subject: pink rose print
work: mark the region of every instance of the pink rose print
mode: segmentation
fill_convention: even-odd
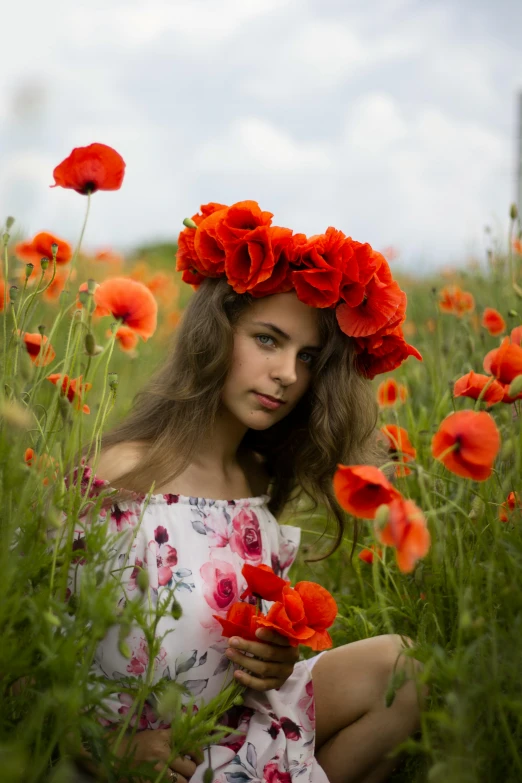
[[[202,522],[207,534],[208,541],[210,546],[221,548],[227,546],[229,539],[229,533],[226,515],[210,511]]]
[[[283,538],[281,538],[278,554],[273,553],[271,557],[271,562],[272,568],[277,575],[281,576],[293,563],[296,555],[296,544],[290,540]]]
[[[276,761],[271,761],[264,766],[263,775],[263,781],[266,783],[291,783],[291,775],[287,772],[281,772],[278,768]]]
[[[308,731],[315,730],[315,704],[312,679],[306,684],[306,694],[299,701],[297,706],[299,711],[303,727]]]
[[[220,611],[226,610],[230,604],[239,599],[237,579],[234,567],[230,564],[224,561],[218,560],[212,560],[205,563],[200,569],[200,573],[204,581],[204,597],[210,607],[215,610]]]
[[[164,526],[158,526],[154,532],[155,538],[149,542],[148,547],[155,557],[158,571],[158,584],[161,586],[166,585],[172,580],[173,574],[172,569],[177,565],[178,561],[177,550],[166,543],[169,538],[168,532]]]
[[[241,509],[237,515],[233,518],[233,533],[230,539],[230,548],[243,559],[255,563],[259,563],[262,558],[262,543],[259,522],[255,513],[248,509]]]
[[[125,670],[130,674],[137,675],[145,674],[149,663],[149,652],[147,643],[144,637],[141,637],[138,642],[138,645],[133,647],[131,658]],[[167,654],[164,648],[160,648],[160,650],[154,661],[153,669],[155,670],[163,664],[165,663]]]

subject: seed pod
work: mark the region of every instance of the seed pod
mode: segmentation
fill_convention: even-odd
[[[510,217],[512,221],[516,220],[518,216],[518,209],[516,204],[512,202],[510,209]]]
[[[34,264],[30,263],[27,263],[25,266],[25,273],[26,279],[28,279],[32,273],[34,269]]]
[[[190,218],[185,218],[183,221],[183,225],[189,228],[195,229],[197,228],[197,224]]]
[[[214,773],[211,767],[208,767],[205,771],[203,775],[203,783],[212,783]]]
[[[7,233],[12,227],[15,221],[15,218],[11,216],[8,216],[6,220],[6,229]]]
[[[41,264],[41,269],[44,271],[46,271],[48,267],[49,263],[49,259],[45,257],[43,257],[40,262]]]
[[[182,616],[182,610],[181,606],[178,601],[174,598],[172,603],[171,610],[171,614],[174,619],[177,620]]]
[[[85,336],[85,353],[89,356],[95,356],[96,344],[96,340],[95,342],[94,335],[89,331]]]
[[[14,285],[12,285],[9,290],[9,294],[11,303],[13,304],[17,301],[19,291],[18,286]]]
[[[143,594],[148,590],[149,584],[149,578],[148,573],[144,569],[140,568],[137,575],[136,580],[138,587]]]

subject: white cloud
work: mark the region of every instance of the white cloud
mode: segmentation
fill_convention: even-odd
[[[244,173],[253,170],[257,173],[265,172],[270,175],[277,173],[285,174],[328,168],[332,163],[322,144],[300,141],[271,124],[257,117],[246,117],[234,121],[229,130],[222,138],[203,144],[195,158],[195,164],[200,171],[215,170],[225,173],[236,170]]]

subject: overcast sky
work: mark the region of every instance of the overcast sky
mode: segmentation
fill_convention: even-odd
[[[486,224],[505,234],[509,206],[515,196],[517,92],[522,89],[522,2],[518,0],[374,0],[370,3],[350,0],[96,0],[81,5],[75,0],[22,1],[9,3],[3,13],[0,79],[0,201],[2,217],[12,213],[28,235],[46,229],[74,242],[80,229],[86,199],[72,191],[50,188],[53,168],[75,147],[98,141],[115,147],[127,162],[126,176],[121,191],[94,195],[85,245],[126,250],[141,242],[176,239],[183,218],[196,212],[202,202],[253,199],[274,214],[274,223],[313,235],[332,225],[380,250],[392,246],[398,250],[401,266],[414,271],[464,261],[471,255],[484,256]]]

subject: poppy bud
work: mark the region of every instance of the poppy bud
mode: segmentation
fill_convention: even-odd
[[[113,372],[109,372],[108,375],[109,386],[112,391],[116,391],[118,384],[118,377],[117,373]]]
[[[514,378],[509,387],[508,391],[508,395],[512,398],[518,396],[522,391],[522,374],[519,374]]]
[[[49,259],[45,257],[43,257],[40,262],[41,264],[41,269],[44,271],[46,271],[48,267],[49,263]]]
[[[190,218],[185,218],[183,221],[183,225],[184,225],[189,228],[195,229],[197,228],[197,224]]]
[[[148,573],[144,569],[140,568],[137,575],[136,580],[137,585],[141,592],[145,593],[148,589],[149,585],[149,580]]]
[[[93,279],[88,279],[87,284],[87,289],[88,293],[92,295],[96,289],[97,285],[96,281]]]
[[[84,342],[87,355],[91,356],[95,356],[96,346],[95,339],[92,333],[88,332],[85,336]]]
[[[51,247],[53,258],[53,260],[56,260],[56,258],[58,251],[58,244],[56,243],[52,243]]]
[[[43,338],[44,335],[46,330],[46,326],[42,324],[41,324],[37,327],[38,329],[38,331]]]
[[[173,619],[178,620],[182,615],[182,609],[178,601],[174,598],[172,603],[171,610],[171,614],[173,618]]]
[[[26,279],[28,279],[34,269],[34,264],[30,263],[27,263],[25,267],[25,273]]]
[[[63,289],[59,296],[60,307],[62,308],[67,304],[67,300],[70,292],[67,289]]]
[[[49,624],[55,627],[60,627],[61,623],[59,619],[55,614],[50,611],[47,611],[43,613],[44,618],[46,619]]]
[[[203,783],[212,783],[214,774],[214,772],[211,767],[208,767],[205,771],[203,775]]]
[[[469,513],[469,519],[479,519],[483,516],[485,508],[485,504],[483,500],[478,495],[473,498],[471,505],[471,509]]]
[[[10,236],[9,235],[7,232],[5,232],[2,237],[3,240],[3,244],[6,245],[8,244]]]
[[[81,290],[78,294],[78,298],[81,303],[84,307],[86,307],[90,298],[91,295],[86,291]]]
[[[10,231],[15,221],[15,218],[11,216],[8,216],[6,220],[6,231]]]
[[[518,216],[518,211],[516,203],[512,203],[510,209],[510,217],[512,221],[516,220]]]
[[[12,285],[9,290],[9,294],[11,303],[13,304],[16,300],[18,296],[19,291],[18,286],[14,285]]]
[[[244,703],[244,699],[243,698],[239,693],[234,699],[232,703],[234,707],[235,706],[240,706]]]
[[[511,308],[508,312],[508,316],[513,317],[518,317],[518,313],[516,310],[512,309]]]
[[[118,649],[120,653],[124,658],[129,659],[131,658],[132,654],[131,650],[127,642],[121,639],[118,643]]]

